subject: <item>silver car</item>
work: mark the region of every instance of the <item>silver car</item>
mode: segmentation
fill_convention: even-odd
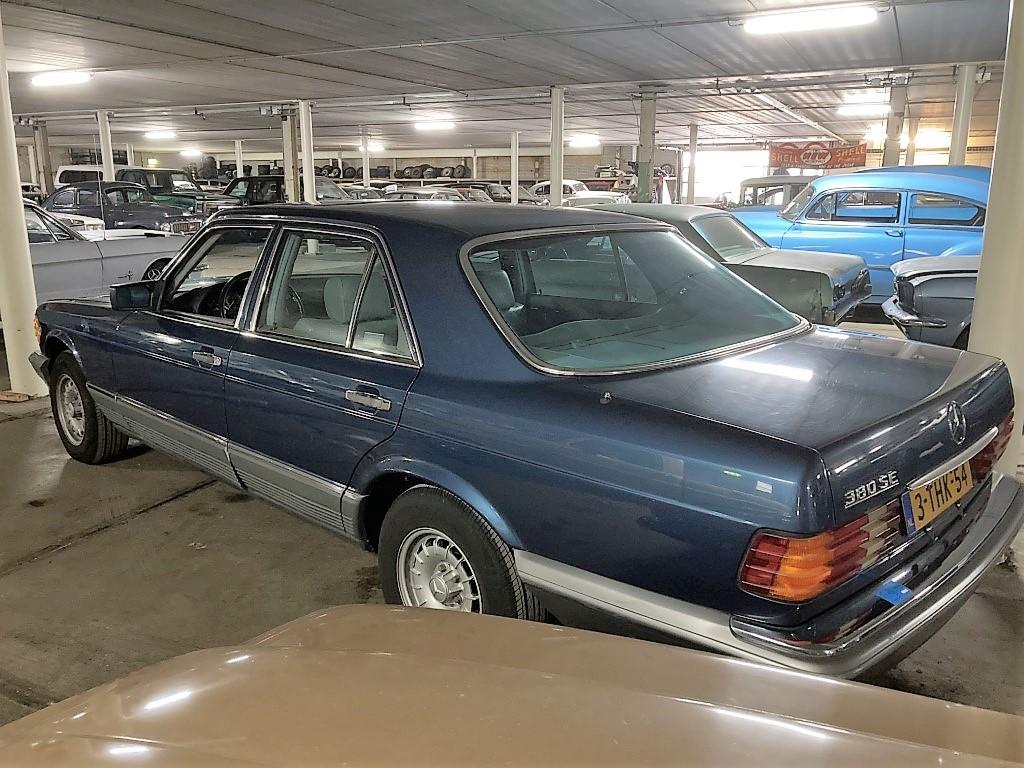
[[[967,350],[972,319],[976,285],[981,256],[941,256],[909,259],[894,264],[891,268],[895,276],[894,295],[883,303],[884,314],[911,339]]]
[[[24,212],[30,247],[37,298],[41,302],[53,299],[95,295],[113,284],[156,278],[189,238],[177,235],[120,238],[108,240],[89,240],[34,204],[24,200]]]

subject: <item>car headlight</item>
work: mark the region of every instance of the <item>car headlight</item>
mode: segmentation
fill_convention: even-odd
[[[172,230],[172,223],[164,221],[159,223],[158,228],[163,231],[167,231],[168,232]]]

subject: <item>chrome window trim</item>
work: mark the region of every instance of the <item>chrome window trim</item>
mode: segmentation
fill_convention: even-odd
[[[348,330],[346,336],[345,348],[350,350],[354,349],[355,331],[357,320],[361,306],[369,281],[372,270],[377,260],[377,256],[374,252],[368,260],[366,264],[358,286]]]
[[[948,472],[960,466],[972,458],[994,440],[998,433],[998,427],[991,427],[980,438],[965,449],[923,475],[910,482],[906,488],[910,489],[919,488],[941,477]]]
[[[811,325],[805,318],[789,313],[798,321],[792,328],[714,349],[657,362],[624,368],[594,371],[570,369],[551,365],[537,358],[510,328],[494,305],[475,272],[469,260],[471,252],[483,245],[518,239],[530,239],[547,235],[584,234],[601,232],[660,231],[674,232],[690,248],[697,248],[684,238],[674,226],[652,220],[644,223],[582,225],[506,232],[482,236],[469,240],[461,246],[459,254],[460,265],[479,302],[501,335],[523,362],[540,373],[559,376],[603,377],[639,373],[714,359],[772,343],[810,330]],[[722,264],[698,250],[699,254],[718,266]]]
[[[374,227],[348,222],[331,223],[316,219],[282,217],[274,215],[256,217],[276,221],[278,226],[273,249],[266,258],[266,267],[260,278],[260,285],[253,299],[250,315],[241,331],[251,338],[268,339],[291,345],[410,367],[421,368],[423,364],[422,353],[404,294],[386,242],[381,232]],[[297,229],[303,232],[315,232],[335,236],[342,235],[369,241],[375,252],[367,264],[368,268],[375,258],[381,258],[388,279],[395,294],[397,312],[399,321],[403,326],[410,344],[411,359],[387,357],[353,349],[349,346],[343,347],[313,340],[286,339],[277,334],[256,330],[260,311],[267,298],[276,258],[286,233]],[[368,270],[364,270],[363,278],[354,308],[354,314],[362,296],[363,284],[368,278]]]
[[[882,227],[889,228],[904,227],[908,208],[907,202],[908,196],[908,190],[903,189],[849,187],[847,188],[825,190],[814,196],[792,223],[817,225],[854,226]],[[897,194],[899,198],[899,207],[895,221],[891,222],[851,221],[838,221],[807,218],[807,215],[821,199],[830,194],[841,194],[850,192],[887,192]]]

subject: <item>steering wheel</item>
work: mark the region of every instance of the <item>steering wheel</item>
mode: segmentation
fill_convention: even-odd
[[[230,278],[222,287],[219,299],[220,316],[225,318],[232,319],[236,317],[239,310],[246,285],[251,275],[251,271],[244,271]]]

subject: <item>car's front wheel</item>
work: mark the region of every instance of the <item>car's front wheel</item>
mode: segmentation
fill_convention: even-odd
[[[522,583],[516,571],[511,550],[483,517],[461,499],[439,488],[421,485],[404,492],[392,505],[382,523],[379,545],[379,562],[384,596],[389,603],[456,611],[535,619],[541,618],[543,611]]]
[[[49,375],[51,407],[58,434],[68,454],[73,458],[86,464],[96,464],[108,462],[118,458],[126,451],[129,437],[117,429],[97,408],[85,384],[85,377],[73,355],[64,351],[56,357],[51,366]]]

